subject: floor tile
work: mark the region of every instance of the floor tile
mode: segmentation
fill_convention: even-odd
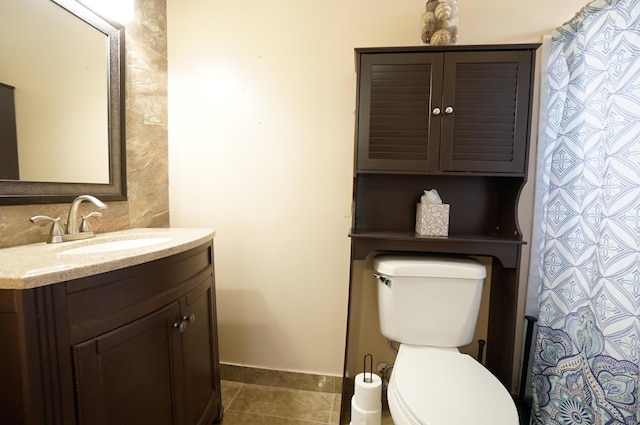
[[[333,405],[331,411],[331,415],[329,423],[331,425],[339,425],[340,423],[340,418],[341,398],[341,394],[334,394]]]
[[[322,422],[318,422],[299,420],[274,416],[270,416],[266,415],[240,412],[230,410],[225,412],[223,421],[220,423],[223,425],[315,425],[322,424]]]
[[[227,409],[232,401],[236,396],[240,389],[243,384],[239,382],[221,380],[221,390],[222,404],[225,410]]]
[[[223,380],[221,384],[222,390],[222,403],[225,410],[222,425],[316,425],[320,424],[333,425],[339,425],[341,394],[292,389],[270,386],[249,384]],[[394,425],[386,408],[382,414],[382,420],[381,425]]]
[[[229,407],[230,411],[259,414],[301,420],[313,421],[327,424],[330,419],[334,396],[333,394],[302,390],[295,390],[283,388],[248,384],[243,384],[238,393],[232,401]]]

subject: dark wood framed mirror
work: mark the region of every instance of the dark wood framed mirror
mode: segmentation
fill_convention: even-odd
[[[18,147],[21,142],[21,136],[36,129],[46,137],[40,137],[40,147],[31,150],[34,158],[29,165],[38,172],[46,168],[62,170],[101,169],[101,177],[48,175],[43,178],[37,173],[28,174],[24,179],[21,172],[18,179],[0,179],[0,205],[34,204],[68,202],[81,194],[91,194],[105,201],[127,200],[125,153],[124,90],[124,27],[106,20],[75,0],[5,0],[0,7],[0,26],[5,26],[3,19],[12,20],[14,31],[10,39],[0,36],[0,55],[4,64],[14,63],[10,56],[11,52],[24,56],[32,51],[25,40],[36,34],[14,34],[22,31],[37,32],[46,38],[58,37],[53,48],[49,47],[45,52],[33,54],[52,66],[22,65],[15,63],[14,77],[22,84],[12,84],[13,81],[3,81],[3,66],[0,66],[0,83],[14,87]],[[57,77],[43,86],[45,77],[35,77],[41,87],[56,86],[64,105],[52,105],[50,110],[39,110],[37,116],[21,126],[20,120],[26,108],[21,109],[20,96],[32,96],[32,105],[48,104],[54,96],[25,84],[24,75],[41,68],[43,73]],[[75,63],[75,70],[61,71],[65,53],[75,60],[91,56],[71,49],[91,38],[97,40],[91,47],[91,55],[101,59],[92,62]],[[77,127],[78,131],[72,134],[80,137],[61,137],[66,140],[71,138],[76,145],[55,146],[54,132],[65,127]],[[31,23],[35,16],[74,20],[62,23],[58,21],[52,29],[47,28],[48,22]],[[72,38],[65,31],[72,26],[81,26],[91,33],[84,37]],[[80,118],[84,112],[95,107],[99,120],[85,122]],[[91,165],[94,155],[89,145],[96,145],[102,159],[98,166]],[[84,87],[86,80],[97,81],[97,89]],[[23,9],[15,16],[10,16],[19,3]],[[72,75],[71,80],[57,79],[66,74]],[[35,11],[35,7],[49,7],[44,11]],[[89,71],[98,72],[89,78],[85,78]],[[26,152],[18,148],[18,157]],[[55,28],[64,28],[64,35],[59,32]],[[0,144],[5,142],[0,134]],[[51,153],[60,154],[58,159]],[[10,52],[4,52],[5,46]]]

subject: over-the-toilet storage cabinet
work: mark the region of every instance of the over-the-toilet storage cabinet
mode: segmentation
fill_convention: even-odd
[[[519,194],[526,180],[531,120],[531,104],[536,44],[513,45],[365,48],[356,49],[357,86],[356,143],[351,251],[352,263],[379,252],[413,252],[462,254],[492,257],[492,267],[488,333],[486,349],[486,365],[509,389],[512,381],[516,328],[520,326],[516,314],[522,235],[518,224],[517,209]],[[425,189],[437,188],[445,203],[450,204],[449,237],[428,237],[415,235],[416,204]],[[350,295],[347,346],[344,376],[342,423],[346,423],[353,386],[352,379],[360,370],[349,370],[351,364],[363,364],[349,345],[349,335],[359,331],[352,316],[355,300]],[[357,283],[352,274],[350,293],[355,293],[353,285]]]

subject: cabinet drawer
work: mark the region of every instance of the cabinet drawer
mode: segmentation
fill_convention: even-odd
[[[66,303],[70,343],[75,344],[116,328],[154,311],[187,293],[201,282],[201,276],[213,274],[212,245],[206,244],[177,255],[136,266],[95,276],[70,281],[56,288],[56,303]]]

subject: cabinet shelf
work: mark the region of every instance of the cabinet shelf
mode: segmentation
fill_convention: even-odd
[[[421,236],[413,232],[390,231],[359,231],[348,234],[352,239],[352,259],[357,260],[363,260],[373,251],[398,251],[444,253],[453,253],[469,255],[487,255],[496,257],[505,268],[517,268],[519,247],[527,243],[517,238],[506,238],[501,235],[489,235],[455,234],[447,236]]]
[[[414,232],[392,231],[377,231],[358,231],[352,232],[348,235],[353,238],[395,239],[402,240],[437,241],[438,243],[455,242],[467,242],[471,243],[478,242],[490,242],[512,244],[525,244],[525,242],[517,238],[506,238],[502,235],[495,234],[487,235],[465,234],[454,234],[447,236],[423,236]]]
[[[525,172],[515,172],[511,173],[505,172],[484,172],[462,171],[414,171],[392,170],[355,170],[354,174],[356,177],[360,175],[403,175],[427,177],[448,177],[446,178],[455,177],[494,177],[507,178],[511,177],[520,178],[525,178]]]

